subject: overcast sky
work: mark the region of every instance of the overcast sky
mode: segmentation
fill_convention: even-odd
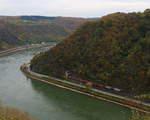
[[[19,15],[35,15],[54,16],[63,16],[82,17],[99,17],[105,15],[109,13],[115,12],[119,12],[144,11],[144,9],[149,8],[150,8],[150,0],[0,0],[0,15],[14,15],[12,16]]]

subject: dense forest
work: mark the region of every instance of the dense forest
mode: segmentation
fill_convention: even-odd
[[[36,16],[17,16],[13,17],[9,16],[0,16],[0,50],[2,49],[6,49],[17,45],[21,45],[34,43],[47,42],[54,41],[58,41],[64,38],[68,35],[72,33],[78,26],[88,20],[88,19],[79,18],[59,17],[54,17]]]
[[[36,72],[53,76],[62,77],[64,76],[65,71],[72,71],[80,75],[85,79],[112,86],[136,93],[145,93],[150,91],[150,9],[146,9],[143,13],[120,13],[120,12],[108,15],[94,21],[89,21],[82,25],[71,35],[58,44],[50,50],[35,56],[31,61],[31,69]]]

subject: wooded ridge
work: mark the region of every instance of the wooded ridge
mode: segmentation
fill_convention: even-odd
[[[116,13],[105,16],[97,20],[93,21],[89,21],[84,24],[79,28],[71,35],[51,49],[50,50],[35,56],[31,61],[31,69],[36,72],[48,75],[59,77],[64,77],[65,71],[72,71],[82,77],[82,79],[85,79],[99,83],[101,83],[125,90],[136,94],[143,93],[148,93],[150,89],[150,36],[150,10],[148,9],[141,13]]]

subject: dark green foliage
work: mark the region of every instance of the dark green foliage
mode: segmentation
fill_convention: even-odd
[[[17,37],[12,34],[6,29],[0,29],[0,40],[3,41],[4,41],[8,44],[13,44],[18,42],[19,40]]]
[[[74,71],[83,75],[85,79],[98,82],[107,84],[116,87],[131,91],[137,93],[146,92],[150,90],[150,10],[145,10],[145,13],[131,13],[127,14],[123,13],[116,13],[105,16],[98,20],[85,23],[70,36],[50,50],[44,53],[34,57],[31,62],[31,66],[32,70],[40,73],[52,75],[60,77],[64,76],[64,72],[67,70]]]

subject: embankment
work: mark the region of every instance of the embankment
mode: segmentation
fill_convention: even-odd
[[[50,76],[43,75],[30,71],[29,66],[29,64],[23,64],[20,69],[26,76],[34,80],[36,80],[50,84],[58,87],[70,90],[74,92],[75,92],[86,95],[102,100],[116,104],[132,109],[136,110],[143,113],[150,114],[150,105],[146,103],[144,103],[140,101],[135,100],[123,97],[124,96],[120,96],[113,94],[112,94],[98,90],[86,88],[87,87],[77,84],[64,80],[59,79],[52,77],[48,77]]]

